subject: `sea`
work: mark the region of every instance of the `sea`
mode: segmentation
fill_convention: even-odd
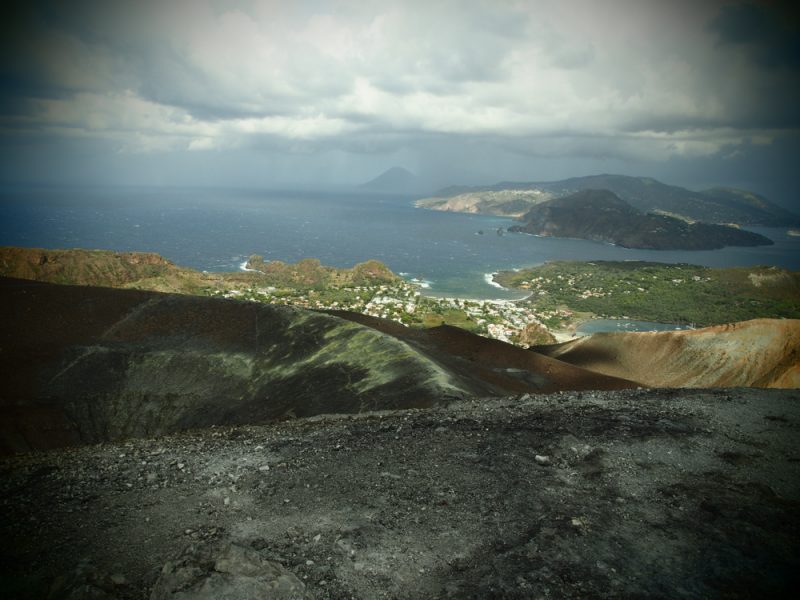
[[[575,332],[576,336],[586,336],[601,332],[642,332],[665,331],[686,330],[693,329],[694,325],[690,323],[683,323],[679,324],[671,323],[660,323],[648,321],[621,319],[594,319],[582,323],[577,326]]]
[[[706,251],[658,251],[636,250],[582,240],[547,238],[505,231],[514,221],[508,218],[432,211],[416,208],[411,197],[348,192],[266,191],[262,190],[124,187],[17,187],[0,190],[0,245],[49,248],[82,248],[155,252],[180,265],[207,271],[231,271],[241,269],[250,254],[262,255],[265,259],[292,262],[311,256],[330,266],[349,267],[369,259],[378,259],[408,280],[418,283],[426,295],[482,299],[519,299],[525,294],[493,284],[491,275],[500,270],[524,268],[555,260],[622,260],[696,264],[715,267],[770,265],[800,270],[800,237],[790,236],[785,228],[748,228],[772,239],[776,245]]]

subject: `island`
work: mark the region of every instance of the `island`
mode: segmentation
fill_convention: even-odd
[[[582,190],[571,195],[546,201],[536,205],[521,217],[522,224],[510,227],[509,231],[545,236],[583,239],[612,244],[628,248],[662,250],[709,250],[722,248],[726,246],[756,246],[773,244],[772,240],[759,234],[729,226],[695,222],[664,214],[643,213],[609,190]]]
[[[800,216],[758,194],[747,190],[725,187],[718,187],[699,192],[663,183],[650,177],[636,177],[608,174],[602,174],[544,182],[503,182],[480,187],[451,186],[438,191],[433,196],[416,201],[416,207],[432,210],[481,214],[508,217],[520,217],[534,206],[555,198],[560,198],[585,190],[609,190],[642,212],[664,214],[691,221],[720,224],[735,223],[742,226],[757,225],[772,227],[800,227]]]

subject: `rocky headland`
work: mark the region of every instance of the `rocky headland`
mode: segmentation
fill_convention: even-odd
[[[340,269],[322,265],[318,259],[305,259],[292,264],[277,260],[265,261],[261,255],[251,255],[246,262],[245,268],[250,271],[254,271],[266,276],[271,284],[299,288],[341,286],[358,286],[373,285],[377,283],[396,283],[402,279],[395,274],[384,264],[376,260],[370,260],[360,263],[349,269]]]
[[[105,250],[25,248],[17,247],[0,247],[0,276],[63,284],[142,289],[189,294],[201,294],[213,291],[219,292],[240,289],[247,284],[290,287],[294,289],[302,289],[397,283],[401,279],[379,261],[369,260],[349,268],[336,268],[322,265],[319,260],[309,258],[295,263],[286,263],[282,261],[265,261],[260,255],[251,255],[245,263],[246,271],[226,272],[203,272],[177,265],[157,254],[142,252],[120,252]]]
[[[474,214],[482,214],[509,217],[522,217],[532,206],[553,198],[553,194],[537,190],[523,190],[512,189],[508,190],[494,190],[468,191],[451,196],[427,198],[415,201],[415,207],[448,212],[460,212]]]
[[[652,178],[606,174],[543,182],[501,182],[493,185],[476,187],[454,186],[438,191],[434,196],[417,201],[416,206],[427,209],[485,214],[501,216],[521,216],[534,206],[551,199],[568,196],[580,191],[601,189],[611,191],[641,212],[667,214],[685,220],[719,224],[758,225],[773,227],[795,227],[800,225],[800,216],[749,190],[718,187],[699,192],[663,183]]]
[[[663,250],[706,250],[717,249],[727,246],[756,246],[773,244],[772,240],[756,233],[728,226],[686,221],[666,214],[643,213],[608,190],[585,190],[571,195],[546,201],[536,205],[521,217],[522,224],[510,227],[509,231],[545,236],[585,239],[629,248]]]

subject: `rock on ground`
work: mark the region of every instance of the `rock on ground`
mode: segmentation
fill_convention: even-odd
[[[1,461],[0,586],[6,598],[97,598],[138,599],[226,597],[371,598],[692,597],[730,598],[777,597],[795,591],[800,567],[800,394],[793,390],[634,390],[617,392],[584,392],[458,401],[447,407],[316,417],[266,426],[219,427],[170,436],[9,457]]]

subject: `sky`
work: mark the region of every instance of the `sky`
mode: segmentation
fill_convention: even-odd
[[[789,2],[619,0],[301,1],[167,0],[38,2],[29,0],[4,7],[0,60],[0,183],[322,187],[361,183],[394,166],[406,167],[431,189],[452,184],[486,184],[504,180],[535,181],[601,173],[649,176],[695,189],[719,185],[747,187],[789,207],[800,209],[800,46],[798,10]]]

